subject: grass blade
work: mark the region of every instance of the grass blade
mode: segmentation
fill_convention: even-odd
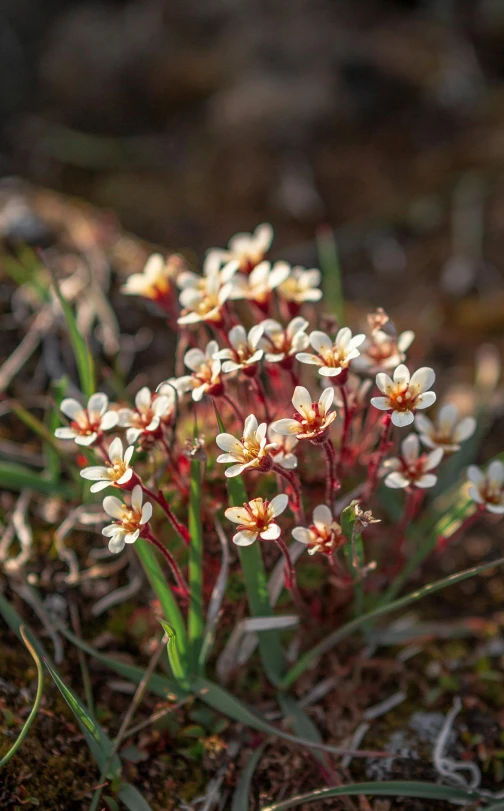
[[[29,638],[25,626],[21,625],[19,629],[20,636],[35,662],[36,663],[38,680],[35,701],[28,717],[25,722],[17,739],[11,748],[0,761],[0,768],[6,765],[17,752],[28,732],[38,712],[43,692],[43,684],[44,678],[42,662],[40,657],[35,647]]]
[[[176,634],[172,626],[161,618],[159,621],[163,628],[168,638],[167,651],[171,669],[173,673],[178,673],[185,674],[185,669],[180,659],[179,651],[176,644]],[[179,678],[180,685],[189,689],[189,683],[187,675],[184,675]]]
[[[454,574],[426,586],[418,590],[385,605],[379,606],[371,611],[356,618],[333,632],[303,655],[298,661],[288,672],[282,681],[280,687],[286,689],[307,669],[314,660],[329,650],[356,630],[386,614],[405,607],[416,601],[456,583],[477,575],[487,570],[504,564],[504,557],[497,560]]]
[[[87,708],[81,702],[72,690],[68,688],[46,659],[45,664],[56,685],[73,713],[79,725],[94,758],[101,770],[105,769],[113,745]],[[120,774],[121,768],[120,758],[116,755],[112,759],[108,776],[115,777]]]
[[[249,606],[252,617],[273,617],[273,611],[268,594],[267,583],[259,541],[247,547],[238,547],[238,552],[243,573]],[[284,671],[284,658],[279,635],[276,630],[265,631],[259,635],[259,647],[262,663],[266,674],[271,683],[278,685]],[[226,478],[231,506],[240,506],[248,500],[246,490],[241,476]],[[216,407],[215,410],[220,432],[225,432],[225,428]]]
[[[82,640],[62,625],[58,625],[58,630],[70,641],[77,647],[104,664],[113,671],[134,683],[138,684],[143,677],[145,672],[142,668],[126,664],[121,661],[105,655]],[[177,682],[171,680],[166,677],[155,674],[151,674],[148,683],[148,688],[150,692],[165,699],[169,697],[177,700],[181,700],[186,697],[187,693],[181,690]]]
[[[255,771],[259,763],[267,743],[264,743],[256,749],[248,761],[241,775],[233,795],[232,802],[231,811],[249,811],[249,798],[252,779]]]
[[[323,226],[318,229],[316,238],[320,267],[323,275],[324,305],[325,311],[336,316],[340,328],[344,325],[344,300],[340,267],[337,248],[333,230],[330,226]]]
[[[118,794],[119,798],[130,811],[152,811],[151,807],[137,789],[132,784],[122,784]]]
[[[77,367],[81,390],[88,399],[95,391],[95,373],[93,357],[86,341],[80,332],[72,308],[61,293],[58,281],[54,273],[52,273],[53,285],[58,298],[65,318],[72,347]]]
[[[361,750],[350,750],[321,743],[295,736],[286,732],[282,729],[269,723],[226,690],[218,685],[204,678],[196,678],[191,685],[194,694],[209,706],[226,716],[235,720],[251,728],[269,735],[281,738],[308,750],[318,750],[339,756],[349,754],[355,757],[373,757],[382,756],[380,752]]]
[[[203,562],[203,545],[201,491],[201,463],[194,458],[191,462],[190,479],[189,515],[189,531],[190,535],[189,558],[189,582],[190,598],[188,618],[189,658],[189,665],[191,674],[199,674],[202,670],[199,659],[203,640],[204,628],[202,568]],[[194,437],[197,438],[197,424],[195,420],[194,431]]]
[[[188,659],[187,652],[187,634],[183,618],[179,607],[150,545],[142,539],[138,539],[134,545],[153,590],[160,602],[167,622],[172,628],[175,634],[174,644],[177,650],[180,666],[173,674],[176,680],[182,684],[187,682],[187,665]]]
[[[74,495],[74,489],[68,485],[48,478],[44,478],[40,473],[20,464],[3,461],[0,464],[0,489],[4,488],[8,490],[20,491],[24,489],[30,489],[41,493],[61,495],[68,499],[72,499]]]
[[[321,734],[312,720],[298,703],[294,697],[279,693],[278,699],[283,715],[291,724],[294,731],[300,738],[317,743],[323,743]],[[313,750],[313,755],[327,771],[331,769],[331,764],[326,753],[317,750]]]
[[[354,584],[354,614],[358,617],[364,612],[364,587],[361,573],[364,566],[364,549],[363,545],[362,534],[356,522],[355,507],[356,502],[352,502],[349,506],[344,509],[341,514],[341,524],[342,530],[348,542],[344,548],[346,558]]]
[[[352,784],[335,788],[324,788],[291,798],[262,808],[261,811],[283,811],[308,803],[336,797],[361,795],[405,797],[411,797],[434,800],[442,800],[457,803],[462,800],[469,801],[479,799],[477,792],[449,786],[444,786],[418,781],[389,781]]]

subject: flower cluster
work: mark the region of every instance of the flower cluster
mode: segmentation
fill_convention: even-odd
[[[74,441],[97,461],[80,471],[95,493],[109,487],[122,491],[128,504],[109,494],[103,501],[104,511],[115,521],[103,530],[111,551],[118,552],[141,536],[162,551],[171,568],[180,594],[188,594],[182,573],[168,548],[155,538],[157,511],[163,514],[184,544],[192,542],[184,521],[178,517],[190,491],[189,467],[204,461],[211,485],[205,496],[215,511],[223,506],[222,472],[228,480],[242,475],[250,497],[243,505],[226,507],[225,516],[238,527],[232,538],[237,546],[248,546],[257,541],[274,541],[286,559],[286,585],[295,592],[295,573],[284,538],[286,533],[305,545],[310,555],[321,553],[340,575],[356,548],[340,562],[337,553],[346,543],[355,545],[355,536],[341,517],[342,506],[352,501],[354,525],[378,537],[385,556],[390,529],[385,521],[377,528],[369,508],[380,509],[380,486],[405,493],[388,494],[403,504],[403,517],[398,521],[401,555],[404,531],[421,507],[427,489],[442,485],[438,474],[446,459],[456,453],[477,429],[473,416],[461,415],[452,403],[443,404],[432,419],[423,413],[436,402],[434,369],[410,362],[407,355],[415,337],[411,329],[399,333],[383,309],[369,315],[366,333],[318,319],[322,274],[317,268],[307,269],[267,257],[274,236],[271,226],[263,223],[251,234],[236,234],[225,249],[208,250],[201,273],[191,270],[181,256],[152,255],[141,274],[132,274],[123,287],[123,293],[139,295],[157,303],[183,335],[174,365],[178,374],[160,382],[156,389],[142,384],[132,402],[109,403],[107,395],[98,391],[83,405],[76,399],[64,398],[59,407],[69,424],[55,430],[58,439]],[[504,514],[504,464],[494,460],[486,470],[470,466],[466,491],[473,503],[472,514]],[[359,563],[361,577],[373,568]],[[227,431],[214,428],[222,418]],[[346,584],[353,571],[337,581]],[[313,522],[304,516],[309,506]],[[348,494],[356,488],[358,501]],[[176,510],[170,504],[176,492]],[[289,505],[293,519],[285,514]]]

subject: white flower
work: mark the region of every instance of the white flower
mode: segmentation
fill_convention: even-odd
[[[250,329],[248,336],[243,326],[239,325],[234,326],[230,331],[228,336],[230,347],[218,351],[214,357],[225,362],[222,365],[222,372],[226,374],[240,369],[245,370],[249,367],[254,367],[261,359],[264,353],[263,349],[258,348],[263,332],[263,324],[257,324]]]
[[[261,306],[266,304],[273,290],[276,288],[289,276],[290,268],[288,264],[284,262],[276,262],[272,268],[270,261],[262,261],[253,269],[249,276],[242,274],[237,274],[232,280],[232,289],[229,297],[234,300],[241,299],[252,300]]]
[[[159,303],[165,302],[167,298],[171,298],[172,282],[186,267],[183,257],[176,255],[169,256],[165,259],[161,254],[153,254],[149,258],[142,272],[130,275],[120,290],[123,294],[143,296]]]
[[[220,433],[216,438],[216,442],[219,448],[225,452],[217,457],[217,463],[235,463],[225,471],[225,477],[233,477],[239,475],[246,469],[257,469],[265,472],[271,469],[273,463],[269,451],[275,446],[266,442],[266,422],[259,425],[255,415],[249,415],[245,421],[241,442],[229,433]]]
[[[96,482],[90,487],[91,492],[97,492],[111,485],[122,487],[130,481],[133,475],[133,470],[130,466],[130,462],[134,451],[134,447],[129,445],[124,452],[122,442],[120,438],[115,438],[111,443],[108,450],[109,461],[109,465],[93,466],[87,467],[80,471],[80,475],[84,478]]]
[[[312,398],[308,390],[301,386],[296,386],[292,402],[299,416],[292,419],[281,419],[273,422],[271,426],[274,431],[287,436],[295,436],[299,439],[308,439],[318,441],[323,441],[330,425],[336,417],[336,411],[330,411],[334,397],[334,389],[330,388],[325,389],[320,396],[318,402],[312,402]]]
[[[103,502],[103,508],[110,517],[116,519],[114,523],[103,528],[102,534],[110,539],[108,545],[109,550],[113,553],[118,553],[123,549],[126,543],[134,543],[140,535],[141,527],[149,522],[152,515],[152,505],[147,501],[142,507],[143,496],[141,486],[137,484],[133,489],[131,496],[131,507],[129,508],[114,496],[106,496]]]
[[[141,434],[156,432],[161,423],[161,419],[166,416],[169,411],[173,410],[175,394],[171,389],[171,395],[153,395],[148,387],[142,387],[135,396],[135,409],[119,408],[119,426],[128,428],[126,435],[128,444],[133,444]]]
[[[434,423],[423,414],[416,414],[415,424],[423,444],[427,447],[432,448],[441,447],[446,452],[454,452],[460,449],[460,444],[473,435],[476,428],[476,420],[472,417],[467,417],[459,421],[459,415],[457,407],[452,404],[446,404],[441,407]]]
[[[392,410],[392,423],[400,427],[410,425],[414,419],[414,412],[418,409],[428,408],[435,402],[436,396],[434,392],[428,390],[435,380],[435,373],[431,367],[423,367],[419,369],[411,376],[407,367],[401,363],[394,371],[393,380],[385,373],[379,373],[376,377],[376,384],[384,396],[375,397],[371,399],[371,404],[380,410]]]
[[[372,335],[366,338],[360,349],[360,356],[355,362],[355,371],[373,374],[394,369],[404,362],[407,350],[415,339],[415,333],[410,330],[402,332],[399,336],[390,335],[383,331],[378,329],[373,331]]]
[[[359,334],[352,337],[352,332],[347,326],[339,330],[334,341],[326,334],[320,331],[313,331],[309,337],[310,343],[316,354],[302,352],[295,357],[301,362],[318,366],[320,375],[328,377],[336,377],[349,367],[351,361],[359,356],[359,347],[365,339],[365,334]]]
[[[309,339],[305,332],[309,324],[307,320],[299,316],[291,320],[286,329],[277,321],[273,319],[265,319],[261,324],[263,328],[264,332],[259,345],[265,350],[265,360],[272,363],[278,362],[291,366],[295,355],[299,352],[307,348],[309,344]]]
[[[276,496],[270,501],[259,498],[253,499],[241,507],[231,507],[225,510],[226,517],[234,523],[239,524],[238,531],[233,537],[233,542],[239,546],[250,546],[258,537],[265,540],[276,540],[281,535],[281,529],[274,519],[286,509],[288,502],[288,497],[284,493]]]
[[[211,322],[220,323],[222,319],[222,308],[229,297],[232,289],[231,280],[239,265],[235,262],[230,262],[221,269],[219,261],[213,254],[209,254],[205,261],[202,276],[190,271],[181,273],[176,281],[181,289],[180,298],[181,305],[184,309],[178,320],[178,325],[188,325],[203,322]]]
[[[109,430],[117,425],[119,417],[117,411],[107,411],[109,403],[108,397],[103,393],[95,393],[90,398],[85,409],[76,399],[66,398],[61,402],[60,409],[71,421],[71,426],[55,429],[55,437],[62,439],[74,439],[77,445],[90,446],[102,432]]]
[[[432,487],[437,483],[437,476],[429,472],[438,466],[443,456],[444,452],[442,448],[438,448],[428,453],[420,454],[420,444],[418,435],[411,433],[401,442],[401,453],[399,457],[386,460],[383,466],[384,471],[391,470],[386,477],[384,482],[387,487],[394,489],[413,487],[424,489]]]
[[[494,460],[489,465],[485,472],[478,467],[474,465],[469,466],[467,473],[469,481],[469,496],[479,505],[492,513],[499,514],[504,514],[504,463],[499,460]]]
[[[227,250],[217,249],[211,249],[210,253],[223,262],[236,261],[242,273],[249,273],[258,264],[264,259],[271,245],[273,238],[273,229],[271,225],[267,223],[263,223],[256,228],[253,234],[247,233],[238,233],[232,237],[229,241]]]
[[[221,375],[221,361],[215,357],[219,349],[217,342],[213,340],[208,343],[205,353],[199,348],[193,348],[187,351],[184,357],[184,363],[191,370],[192,374],[178,378],[175,385],[179,392],[192,391],[192,399],[197,402],[201,400],[204,394],[211,396],[219,396],[223,390]]]
[[[322,291],[319,287],[321,280],[321,272],[317,269],[308,269],[298,266],[293,267],[289,276],[278,288],[279,295],[286,301],[301,304],[308,301],[313,302],[319,301],[322,297]]]
[[[271,444],[271,449],[270,453],[274,460],[275,464],[279,465],[283,468],[289,470],[295,469],[298,464],[297,456],[292,452],[299,442],[296,436],[290,435],[289,436],[283,435],[274,430],[271,424],[267,431],[267,436]]]
[[[293,537],[298,541],[307,545],[309,554],[312,555],[319,552],[330,555],[346,543],[346,538],[343,534],[340,526],[334,519],[331,510],[325,505],[319,505],[313,511],[313,522],[308,528],[304,527],[295,527],[292,531]]]

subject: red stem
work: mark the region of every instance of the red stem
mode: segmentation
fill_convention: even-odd
[[[190,535],[186,526],[178,521],[161,491],[156,494],[148,488],[142,483],[141,486],[144,493],[158,504],[163,510],[167,516],[170,522],[183,541],[188,546],[190,543]]]
[[[297,583],[295,571],[287,546],[281,537],[278,537],[275,542],[281,551],[284,558],[285,564],[284,576],[285,582],[285,587],[292,592],[293,597],[298,605],[302,602]]]
[[[188,496],[188,488],[181,478],[179,468],[176,460],[174,457],[172,449],[164,436],[161,440],[162,445],[168,457],[170,463],[172,467],[171,472],[173,480],[176,485],[183,496]]]
[[[142,528],[142,537],[151,543],[161,552],[168,563],[171,569],[182,597],[187,600],[190,598],[190,592],[184,577],[178,565],[173,557],[166,547],[154,536],[150,528],[149,523]]]
[[[334,504],[334,494],[340,489],[341,485],[337,475],[336,455],[334,447],[331,440],[327,439],[322,446],[325,454],[327,467],[326,488],[326,502],[332,511]]]
[[[301,484],[298,476],[293,471],[289,471],[283,468],[278,464],[274,464],[272,470],[278,475],[287,481],[291,487],[294,495],[294,510],[297,514],[297,518],[302,525],[307,525],[302,498]]]
[[[368,502],[375,488],[377,479],[378,472],[384,457],[388,451],[389,439],[392,426],[391,415],[386,413],[382,420],[383,429],[379,445],[375,454],[373,454],[369,466],[368,478],[363,496],[363,502]]]

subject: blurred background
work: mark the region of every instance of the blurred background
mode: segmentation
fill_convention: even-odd
[[[349,297],[393,307],[404,301],[404,292],[415,288],[414,312],[431,301],[433,290],[453,301],[475,294],[482,311],[464,305],[456,319],[500,329],[504,320],[504,279],[502,271],[504,206],[504,3],[499,0],[282,0],[129,0],[3,0],[0,10],[0,170],[3,176],[0,233],[37,242],[43,230],[13,197],[13,176],[78,197],[113,213],[124,228],[169,249],[190,248],[200,253],[208,246],[225,244],[232,234],[268,219],[276,228],[275,253],[302,264],[317,264],[314,235],[319,224],[328,223],[335,229]]]

